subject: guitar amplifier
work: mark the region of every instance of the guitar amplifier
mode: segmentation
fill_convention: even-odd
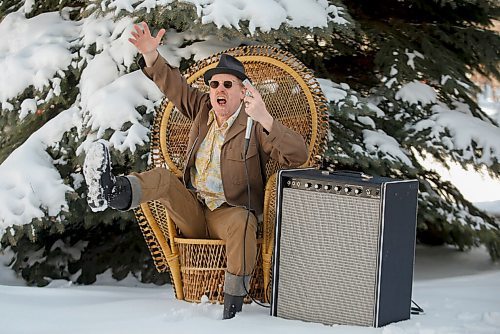
[[[271,310],[271,315],[284,318],[323,323],[329,325],[335,324],[380,327],[392,322],[409,319],[410,315],[416,228],[418,180],[397,180],[389,178],[368,176],[358,172],[330,172],[311,169],[281,170],[278,177]]]

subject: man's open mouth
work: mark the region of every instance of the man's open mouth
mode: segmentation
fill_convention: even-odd
[[[225,106],[227,102],[226,98],[224,97],[217,97],[217,99],[216,99],[218,104],[222,106]]]

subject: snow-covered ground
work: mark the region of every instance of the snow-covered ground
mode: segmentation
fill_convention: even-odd
[[[244,306],[244,310],[233,319],[222,321],[222,305],[202,304],[193,304],[176,300],[170,285],[159,287],[139,284],[131,278],[118,283],[103,276],[96,285],[88,286],[73,286],[64,281],[55,281],[47,288],[24,287],[6,268],[0,267],[0,289],[0,333],[27,333],[31,334],[84,333],[122,334],[133,333],[216,333],[220,334],[249,333],[284,333],[288,334],[311,333],[380,333],[389,334],[410,333],[429,334],[468,333],[487,334],[500,333],[500,264],[491,263],[487,252],[482,248],[463,253],[448,247],[435,248],[419,246],[416,252],[415,278],[413,289],[413,300],[425,310],[425,314],[412,316],[410,320],[394,323],[381,328],[370,328],[351,326],[330,326],[271,317],[268,310],[254,304]]]

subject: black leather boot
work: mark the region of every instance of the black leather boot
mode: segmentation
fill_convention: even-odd
[[[241,312],[244,298],[244,296],[235,296],[225,293],[224,296],[224,306],[223,319],[230,319],[234,317],[237,312]]]
[[[120,210],[128,210],[130,207],[132,199],[132,191],[130,182],[127,177],[118,176],[110,194],[107,197],[109,207]]]

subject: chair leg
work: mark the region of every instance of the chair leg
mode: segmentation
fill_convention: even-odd
[[[263,289],[264,287],[264,301],[268,303],[270,302],[270,295],[268,295],[268,291],[270,294],[270,277],[271,271],[272,255],[270,254],[263,254],[262,257],[263,282],[264,284]]]
[[[183,284],[181,276],[180,264],[179,259],[179,255],[177,254],[172,254],[171,256],[167,257],[167,260],[173,281],[176,297],[176,298],[180,300],[184,300]]]

